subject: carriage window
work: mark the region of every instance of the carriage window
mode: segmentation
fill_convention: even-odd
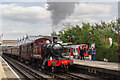
[[[75,48],[74,51],[75,53]]]
[[[87,48],[88,50],[88,45]]]
[[[78,48],[76,48],[76,51],[78,51]]]
[[[70,53],[70,48],[69,51]]]
[[[80,49],[82,49],[82,46],[80,46]]]

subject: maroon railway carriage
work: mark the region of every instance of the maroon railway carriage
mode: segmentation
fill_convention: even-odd
[[[41,69],[51,69],[53,71],[57,69],[57,70],[61,69],[62,70],[67,70],[69,66],[73,64],[73,60],[72,60],[68,58],[64,58],[62,55],[63,50],[63,46],[59,43],[54,43],[50,40],[46,38],[41,38],[34,40],[34,41],[22,44],[19,46],[14,47],[10,48],[4,50],[3,53],[6,55],[12,55],[16,57],[18,58],[16,59],[19,59],[24,62],[27,63],[31,64],[33,66],[37,67]]]

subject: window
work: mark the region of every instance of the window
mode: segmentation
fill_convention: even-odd
[[[70,53],[70,48],[69,51]]]
[[[75,52],[75,49],[73,49],[73,52]]]

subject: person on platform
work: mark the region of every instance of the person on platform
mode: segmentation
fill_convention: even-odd
[[[82,50],[80,47],[80,54],[79,52],[80,56],[81,61],[82,59],[85,60],[84,57],[84,51],[82,46]]]
[[[89,48],[87,52],[88,56],[89,54],[89,59],[92,60],[92,48]]]
[[[91,60],[95,61],[96,50],[97,49],[93,48],[92,53],[92,57],[93,59]]]

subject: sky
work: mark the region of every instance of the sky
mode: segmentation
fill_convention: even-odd
[[[0,4],[0,34],[3,34],[3,40],[16,40],[22,38],[27,34],[30,35],[51,35],[49,34],[53,31],[55,31],[57,32],[63,28],[63,24],[65,24],[69,23],[75,25],[81,25],[82,22],[94,24],[95,23],[100,23],[100,21],[111,22],[109,21],[115,20],[115,19],[118,15],[118,3],[111,0],[111,2],[107,1],[106,2],[102,2],[95,0],[93,2],[85,1],[82,0],[77,2],[71,2],[73,3],[67,2],[68,3],[64,2],[60,3],[61,2],[56,3],[54,2],[50,3],[42,0],[42,2],[34,0],[34,1],[31,0],[27,1],[29,0],[19,2],[11,0],[11,2],[6,0],[7,1],[1,1]]]

